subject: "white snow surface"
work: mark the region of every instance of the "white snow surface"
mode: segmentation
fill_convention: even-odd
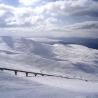
[[[17,69],[31,71],[40,72],[44,73],[61,75],[66,76],[72,78],[72,79],[59,78],[55,77],[43,77],[39,76],[35,77],[33,76],[29,77],[25,77],[24,75],[19,74],[17,77],[11,72],[6,71],[2,72],[0,70],[0,98],[51,98],[98,98],[98,50],[89,48],[85,46],[73,44],[69,44],[65,45],[60,43],[56,43],[58,42],[57,40],[53,40],[47,39],[45,38],[41,40],[39,37],[38,41],[33,38],[23,38],[7,36],[1,36],[0,39],[0,67],[12,68]],[[49,44],[50,41],[57,42],[54,44]],[[48,43],[45,42],[46,39]],[[87,80],[89,81],[84,81]]]

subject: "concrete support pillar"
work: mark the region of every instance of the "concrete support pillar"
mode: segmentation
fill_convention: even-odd
[[[28,72],[26,72],[26,77],[28,77]]]
[[[37,73],[34,73],[35,76],[37,76]]]
[[[17,71],[15,71],[15,75],[17,75]]]

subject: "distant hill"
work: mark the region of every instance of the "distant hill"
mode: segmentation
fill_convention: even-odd
[[[95,38],[77,38],[71,37],[73,38],[58,38],[62,41],[59,41],[60,43],[65,44],[74,44],[83,45],[89,47],[89,48],[98,49],[98,38],[94,39]]]

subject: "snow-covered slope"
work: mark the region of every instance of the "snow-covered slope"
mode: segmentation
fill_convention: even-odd
[[[4,36],[0,37],[0,57],[1,61],[0,66],[7,67],[25,69],[37,71],[42,71],[46,73],[55,73],[71,77],[77,77],[90,80],[97,80],[98,74],[98,50],[89,48],[85,46],[80,45],[70,44],[64,45],[60,43],[57,43],[52,45],[48,43],[48,44],[37,41],[35,41],[30,38],[20,38],[7,36]]]
[[[24,80],[22,76],[21,79],[23,79],[22,81],[24,81],[24,82],[28,80],[30,84],[30,86],[28,86],[28,83],[26,84],[28,86],[28,88],[25,89],[27,89],[30,88],[30,91],[33,91],[31,90],[31,85],[32,85],[32,83],[30,83],[30,81],[34,81],[39,83],[36,84],[43,84],[43,85],[46,84],[46,85],[55,86],[52,88],[57,87],[58,88],[58,91],[57,90],[54,90],[54,93],[58,93],[58,97],[56,96],[52,98],[61,98],[60,96],[63,94],[62,92],[66,92],[66,94],[64,96],[67,96],[68,93],[68,98],[74,98],[72,97],[73,96],[75,95],[76,98],[81,98],[81,96],[80,97],[78,95],[82,95],[80,93],[83,93],[83,98],[86,98],[86,94],[87,96],[94,95],[94,97],[88,97],[88,98],[97,98],[98,96],[97,96],[98,90],[97,87],[98,87],[98,50],[95,49],[89,48],[87,47],[82,45],[76,45],[76,44],[66,44],[66,45],[59,43],[59,41],[56,40],[51,40],[51,41],[48,39],[45,38],[43,42],[41,39],[37,41],[37,39],[34,38],[23,38],[23,37],[18,38],[20,37],[2,36],[0,37],[0,67],[14,68],[14,69],[28,70],[28,71],[37,71],[37,72],[50,73],[50,74],[58,74],[58,75],[63,75],[63,76],[66,76],[71,78],[74,78],[72,80],[70,79],[62,79],[62,78],[43,77],[45,78],[37,77],[37,78],[33,78],[33,79],[30,77],[27,80]],[[11,85],[12,88],[17,89],[15,85],[17,85],[17,83],[18,81],[16,81],[16,78],[12,76],[9,75],[7,76],[5,75],[5,73],[0,73],[0,80],[1,82],[4,81],[4,83],[6,83],[6,79],[10,79],[14,78],[14,83],[15,83],[15,85]],[[1,83],[1,85],[3,88],[0,89],[1,91],[7,87],[7,85],[4,86],[4,84]],[[43,93],[41,92],[42,95],[44,93],[48,94],[48,89],[47,92],[43,92]],[[73,92],[72,94],[72,96],[69,94],[70,92]],[[22,89],[21,86],[20,87],[18,85],[19,89]],[[10,86],[9,86],[10,84],[8,81],[9,85],[8,85],[10,90]],[[45,91],[46,88],[41,89]],[[45,40],[48,40],[48,42],[46,43]],[[22,87],[24,88],[25,84],[24,85],[22,85]],[[77,91],[79,91],[79,94],[76,93]],[[54,44],[51,44],[51,41],[52,41]],[[20,78],[17,78],[21,82]],[[82,80],[88,80],[88,81],[82,81]],[[50,93],[53,91],[49,90],[50,92],[49,92]],[[8,77],[8,78],[3,78],[3,77]],[[52,81],[52,83],[50,83],[49,81]],[[74,90],[76,90],[76,92],[73,92]],[[49,96],[54,96],[53,94]],[[78,79],[82,79],[82,80],[78,80]],[[92,88],[90,90],[87,89]],[[49,97],[45,97],[45,98],[49,98]],[[18,84],[21,85],[21,83]],[[37,90],[39,87],[37,87]],[[37,92],[40,92],[40,91],[37,91]],[[8,94],[11,94],[8,92]],[[76,97],[76,94],[78,97]],[[44,98],[43,95],[42,98]],[[41,98],[41,97],[38,97],[38,98]],[[59,91],[60,93],[57,92]],[[81,85],[80,87],[79,85]],[[63,89],[61,90],[61,88]],[[94,90],[94,88],[96,89]],[[60,91],[62,91],[61,93]],[[23,92],[21,92],[23,94]],[[24,96],[23,98],[25,98]],[[28,98],[30,98],[29,96]],[[31,95],[30,93],[29,94]],[[5,96],[5,95],[2,95]],[[5,97],[2,97],[5,98]],[[22,98],[22,97],[19,97]],[[85,94],[84,93],[85,92]],[[0,94],[1,95],[1,93]]]
[[[0,73],[0,98],[66,98],[64,97],[69,98],[98,98],[98,96],[97,92],[83,92],[77,91],[79,92],[73,91],[71,91],[69,90],[56,87],[45,85],[41,83],[37,83],[35,80],[37,79],[38,80],[42,80],[46,78],[43,78],[40,77],[40,78],[41,79],[37,78],[32,77],[32,81],[30,81],[31,77],[30,80],[28,77],[28,79],[24,77],[16,77],[7,73],[1,72]],[[50,80],[52,79],[53,80],[51,77]]]

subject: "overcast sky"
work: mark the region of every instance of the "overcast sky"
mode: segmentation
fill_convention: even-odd
[[[7,33],[14,34],[22,34],[20,35],[27,33],[25,34],[32,35],[37,35],[42,36],[40,35],[64,36],[70,36],[89,37],[98,37],[98,0],[0,0],[0,33],[3,34]]]

